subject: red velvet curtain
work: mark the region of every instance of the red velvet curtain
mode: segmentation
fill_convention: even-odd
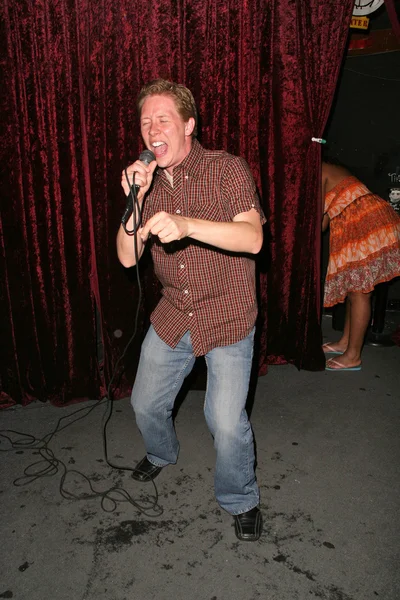
[[[63,403],[82,398],[101,398],[117,361],[134,330],[139,289],[134,274],[120,267],[115,253],[115,236],[125,203],[119,181],[122,168],[137,157],[142,149],[134,100],[143,82],[160,75],[184,83],[193,91],[201,117],[201,142],[209,148],[223,148],[247,158],[263,197],[263,205],[271,221],[270,260],[260,259],[261,333],[260,373],[272,362],[292,362],[303,368],[321,368],[319,317],[319,230],[318,171],[320,150],[310,137],[321,137],[333,95],[353,4],[352,0],[274,0],[212,0],[205,2],[166,0],[151,3],[123,0],[17,0],[3,0],[1,7],[1,85],[0,89],[1,167],[0,266],[1,351],[0,380],[3,404],[37,399]],[[159,291],[144,263],[141,267],[144,294],[137,335],[124,360],[125,374],[118,382],[117,396],[126,393],[133,379],[143,325]],[[97,352],[98,330],[102,335],[104,362]]]

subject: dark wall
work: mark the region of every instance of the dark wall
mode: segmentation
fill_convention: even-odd
[[[324,138],[328,140],[323,153],[337,159],[346,166],[374,192],[387,199],[389,187],[400,187],[400,51],[370,55],[358,56],[347,56],[344,61],[339,82]],[[371,16],[370,29],[388,29],[391,25],[384,5],[375,17]],[[393,172],[398,175],[397,185],[394,181]]]

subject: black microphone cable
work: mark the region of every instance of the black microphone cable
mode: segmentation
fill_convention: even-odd
[[[134,332],[125,347],[121,355],[116,362],[110,381],[107,387],[107,407],[103,417],[104,421],[103,426],[103,442],[104,456],[107,463],[110,467],[120,470],[132,471],[136,470],[131,467],[125,467],[112,463],[108,456],[107,431],[107,427],[112,416],[114,399],[112,393],[112,384],[116,376],[119,365],[125,356],[131,343],[137,334],[138,326],[139,314],[142,301],[142,288],[140,279],[139,262],[140,258],[138,250],[137,239],[138,231],[141,225],[142,215],[142,209],[137,198],[137,194],[139,187],[134,183],[136,171],[133,174],[133,182],[131,186],[126,167],[124,172],[127,183],[129,187],[129,195],[132,202],[132,209],[133,227],[131,231],[126,228],[127,214],[126,210],[121,223],[126,234],[134,237],[135,270],[138,288],[138,300],[134,323]],[[149,506],[144,510],[142,506],[140,510],[149,516],[159,516],[163,513],[163,509],[158,503],[159,494],[154,480],[151,481],[155,494],[152,501],[149,496]],[[140,155],[140,159],[147,164],[156,158],[151,151],[145,151]],[[148,514],[147,510],[151,510],[154,514]],[[122,377],[123,369],[119,376]],[[137,502],[134,506],[138,507]]]
[[[121,220],[121,223],[127,235],[135,235],[141,224],[141,208],[138,201],[137,196],[140,186],[135,183],[135,178],[136,172],[133,172],[133,182],[131,186],[126,167],[124,171],[129,190],[126,208]],[[155,154],[146,148],[139,156],[139,160],[148,166],[152,162],[156,160]],[[126,224],[131,214],[133,214],[133,229],[129,231],[126,227]],[[137,210],[138,218],[136,221],[136,211]]]
[[[116,363],[109,383],[107,387],[107,409],[108,415],[104,416],[103,435],[103,442],[104,454],[107,464],[113,468],[124,470],[133,471],[133,467],[122,467],[114,464],[108,459],[107,442],[107,426],[111,418],[113,410],[112,383],[116,377],[118,366],[125,356],[130,345],[136,336],[138,327],[139,313],[142,300],[142,290],[140,278],[139,263],[139,255],[137,243],[137,232],[140,227],[142,211],[137,198],[137,187],[134,183],[134,172],[133,177],[133,185],[130,184],[126,168],[124,171],[129,188],[129,193],[132,198],[132,203],[133,209],[132,213],[133,219],[133,230],[127,230],[125,223],[121,223],[127,235],[134,236],[135,267],[138,290],[138,300],[134,324],[134,331],[123,351]],[[153,480],[152,482],[155,491],[154,504],[150,507],[158,512],[158,516],[162,514],[163,510],[158,504],[158,490]],[[124,374],[122,370],[120,377]]]
[[[134,183],[134,179],[137,172],[135,170],[133,173],[133,185],[130,184],[127,170],[125,167],[124,172],[127,183],[129,187],[128,200],[128,205],[124,214],[121,221],[122,226],[126,234],[130,236],[135,235],[137,231],[141,224],[142,211],[139,203],[137,197],[137,188],[138,186]],[[132,230],[127,230],[126,223],[130,215],[129,212],[132,212],[133,220],[133,226]],[[138,219],[136,221],[136,211],[138,215]]]

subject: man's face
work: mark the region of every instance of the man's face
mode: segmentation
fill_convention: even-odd
[[[157,163],[161,168],[166,168],[171,175],[174,167],[180,164],[190,151],[192,142],[191,137],[195,122],[192,117],[185,123],[177,111],[174,100],[170,96],[164,95],[154,95],[146,98],[142,107],[141,114],[141,133],[146,146],[155,154]]]

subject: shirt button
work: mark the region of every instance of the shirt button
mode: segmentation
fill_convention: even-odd
[[[189,317],[193,316],[193,313],[191,312],[189,313],[188,314]]]
[[[181,212],[180,208],[179,210],[178,208],[176,211],[177,214],[180,214]]]
[[[188,290],[186,290],[188,289],[184,290],[184,294],[188,294]]]
[[[184,268],[184,264],[181,264],[180,267],[180,269],[183,269]]]
[[[185,175],[185,179],[187,180],[188,179],[188,175]]]

